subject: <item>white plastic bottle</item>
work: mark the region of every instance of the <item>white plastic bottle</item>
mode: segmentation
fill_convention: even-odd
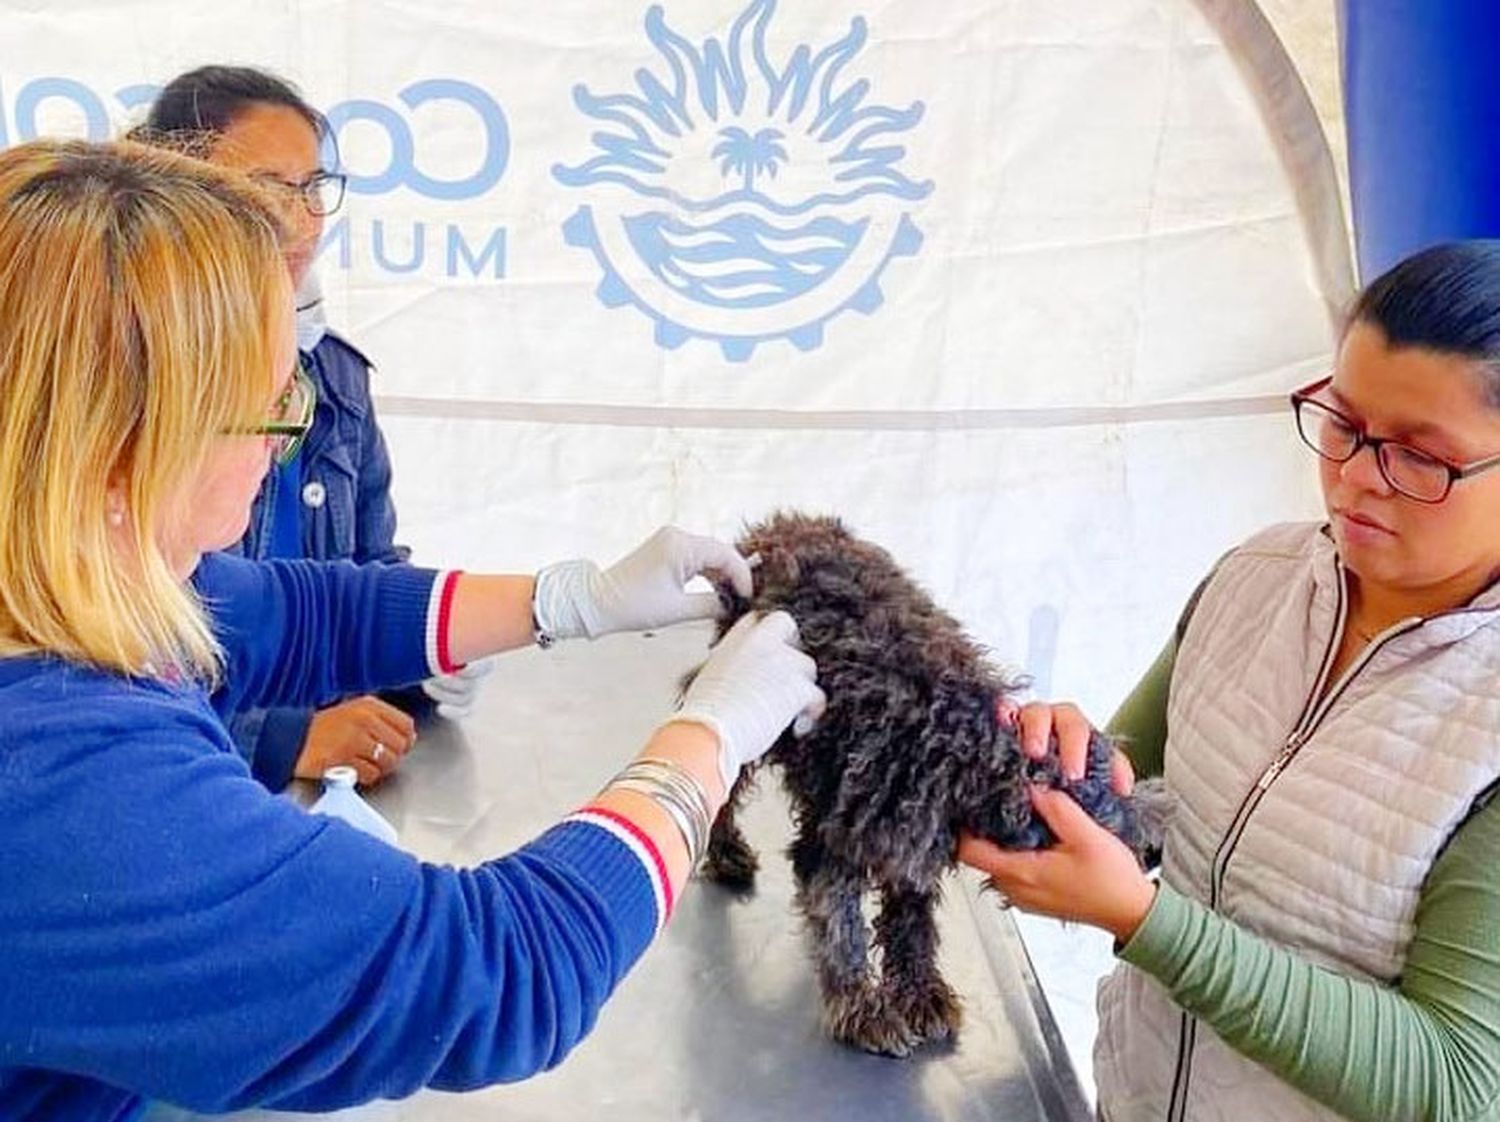
[[[391,845],[396,845],[398,836],[396,829],[362,798],[356,790],[357,772],[352,766],[337,766],[326,769],[323,776],[324,793],[309,809],[309,813],[320,814],[341,819],[353,826]]]

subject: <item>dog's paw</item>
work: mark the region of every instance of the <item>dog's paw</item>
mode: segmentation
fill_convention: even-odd
[[[749,892],[753,887],[759,863],[755,852],[741,836],[727,839],[715,839],[710,842],[699,871],[701,877],[737,892]]]
[[[958,997],[942,978],[935,978],[921,985],[899,984],[888,986],[885,1000],[888,1007],[904,1021],[911,1036],[919,1043],[937,1043],[956,1036],[963,1020],[962,1006]]]
[[[872,1053],[898,1058],[906,1058],[922,1041],[913,1033],[904,1018],[884,1000],[881,992],[872,986],[845,996],[841,996],[825,1002],[824,1023],[829,1034],[841,1043]]]

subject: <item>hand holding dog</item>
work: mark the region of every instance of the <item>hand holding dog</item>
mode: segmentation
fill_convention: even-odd
[[[997,715],[1003,723],[1018,730],[1023,753],[1033,759],[1044,759],[1050,750],[1055,736],[1062,773],[1070,780],[1076,781],[1084,777],[1092,725],[1078,708],[1070,703],[1033,702],[1019,707],[1006,699],[997,704]],[[1128,756],[1116,749],[1112,761],[1111,786],[1119,795],[1130,795],[1134,785],[1134,772]]]
[[[744,765],[762,756],[795,719],[815,720],[826,704],[825,694],[816,684],[817,669],[813,659],[798,648],[798,628],[788,613],[779,610],[760,617],[745,615],[719,642],[686,691],[680,708],[668,721],[695,722],[709,727],[718,737],[720,774],[727,794]]]
[[[752,589],[751,565],[730,545],[713,538],[689,534],[674,527],[663,527],[628,555],[603,571],[589,560],[566,561],[546,567],[537,576],[533,601],[534,615],[540,630],[557,639],[600,636],[621,631],[638,631],[699,619],[713,619],[723,611],[717,595],[710,591],[689,593],[684,586],[697,575],[722,574],[741,596],[749,597]]]
[[[1029,791],[1033,806],[1058,840],[1050,849],[1008,852],[985,840],[965,834],[959,841],[958,858],[988,875],[992,883],[1011,903],[1029,912],[1090,924],[1110,932],[1122,943],[1129,939],[1149,911],[1155,896],[1155,885],[1141,872],[1135,856],[1124,843],[1091,819],[1070,796],[1059,790],[1034,787]]]

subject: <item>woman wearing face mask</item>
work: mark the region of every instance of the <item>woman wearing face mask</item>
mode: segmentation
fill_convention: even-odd
[[[1327,522],[1274,527],[1226,555],[1196,593],[1166,650],[1110,726],[1128,737],[1116,774],[1123,788],[1133,771],[1163,775],[1176,800],[1158,887],[1139,872],[1132,856],[1058,791],[1034,795],[1061,843],[1049,852],[1009,855],[971,838],[960,851],[1020,907],[1096,925],[1116,935],[1121,963],[1102,986],[1095,1063],[1101,1117],[1110,1120],[1489,1119],[1500,1108],[1500,801],[1491,801],[1500,780],[1500,242],[1443,245],[1415,255],[1369,285],[1355,303],[1331,374],[1291,395],[1297,432],[1318,457]],[[1039,756],[1055,734],[1065,770],[1081,775],[1089,724],[1073,706],[1029,705],[1019,716],[1024,744]]]
[[[737,624],[636,759],[583,808],[515,853],[466,870],[425,864],[334,819],[309,815],[253,780],[214,706],[319,704],[334,696],[407,683],[534,640],[643,629],[712,613],[713,595],[687,593],[684,582],[711,568],[749,592],[748,564],[724,544],[669,531],[609,570],[569,561],[536,577],[442,573],[405,566],[250,561],[215,552],[239,539],[272,456],[284,458],[311,423],[313,393],[297,362],[291,296],[273,210],[245,178],[169,152],[132,145],[37,142],[0,152],[0,854],[0,1116],[11,1122],[112,1122],[135,1117],[149,1098],[216,1113],[256,1105],[306,1111],[523,1078],[558,1063],[594,1023],[602,1004],[666,920],[730,783],[798,715],[823,701],[786,614]]]
[[[297,291],[297,340],[301,361],[318,394],[314,422],[298,455],[272,470],[253,508],[247,533],[235,550],[257,559],[301,557],[362,563],[406,560],[409,551],[395,544],[396,516],[391,497],[391,465],[371,399],[369,362],[361,352],[326,325],[321,291],[312,265],[326,217],[340,209],[346,178],[329,164],[334,148],[328,121],[289,84],[273,74],[247,67],[206,66],[178,75],[159,93],[137,138],[175,148],[246,173],[276,198],[288,235],[282,251]],[[345,700],[316,711],[301,708],[257,709],[236,715],[230,726],[255,775],[276,791],[293,777],[316,778],[332,765],[354,765],[364,786],[375,784],[395,770],[416,739],[414,719],[436,699],[442,716],[466,714],[488,661],[480,661],[460,674],[435,677],[420,690]]]

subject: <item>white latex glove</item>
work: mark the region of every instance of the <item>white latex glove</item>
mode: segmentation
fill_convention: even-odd
[[[680,707],[669,720],[701,723],[715,732],[719,740],[719,766],[727,793],[744,765],[760,757],[795,719],[797,734],[806,734],[827,703],[824,693],[816,684],[816,667],[812,658],[797,648],[798,630],[793,618],[779,610],[759,618],[750,614],[738,621],[713,650],[687,690]]]
[[[539,633],[555,639],[599,636],[622,631],[639,631],[697,619],[715,618],[722,608],[714,592],[688,593],[683,586],[694,577],[713,570],[727,577],[739,593],[748,598],[752,591],[750,566],[732,546],[712,538],[689,534],[673,527],[663,527],[631,553],[603,572],[590,560],[572,560],[550,565],[537,574],[533,609]]]
[[[472,710],[477,699],[482,679],[490,674],[494,668],[494,655],[470,662],[454,673],[432,677],[422,682],[421,687],[425,695],[437,703],[436,712],[439,717],[455,720],[468,716]]]

